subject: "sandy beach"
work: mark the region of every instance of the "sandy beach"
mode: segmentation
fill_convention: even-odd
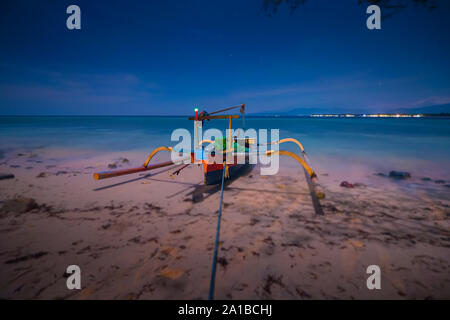
[[[0,226],[0,299],[207,299],[220,193],[217,187],[204,187],[200,166],[192,165],[172,179],[164,168],[147,173],[96,181],[92,177],[93,172],[109,170],[107,165],[115,163],[118,169],[142,165],[145,154],[138,153],[113,153],[62,161],[57,158],[58,152],[39,148],[31,153],[8,152],[1,161],[0,171],[14,173],[15,179],[0,180],[1,207]],[[226,185],[215,295],[219,299],[450,299],[450,190],[447,185],[413,178],[409,181],[396,181],[367,172],[364,183],[356,183],[355,188],[342,188],[339,175],[317,167],[326,196],[322,203],[326,215],[316,217],[303,173],[293,160],[283,160],[283,166],[277,176],[260,176],[259,167]],[[73,264],[81,267],[82,290],[67,290],[65,268]],[[368,290],[366,286],[366,267],[376,264],[381,268],[381,290]],[[32,198],[36,203],[23,210],[11,206],[11,199]],[[404,188],[413,185],[428,184],[433,190]]]

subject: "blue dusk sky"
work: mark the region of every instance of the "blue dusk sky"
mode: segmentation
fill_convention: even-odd
[[[2,0],[0,6],[0,115],[178,115],[191,114],[194,106],[211,111],[220,108],[245,102],[250,113],[281,112],[294,109],[316,109],[325,112],[377,112],[450,103],[450,1],[435,1],[437,8],[432,10],[412,5],[390,17],[382,19],[381,30],[367,30],[366,2],[358,6],[358,0],[329,1],[325,0],[309,0],[292,14],[289,5],[282,4],[273,16],[263,9],[264,0],[214,1],[128,1],[72,0],[44,1]],[[81,30],[67,30],[66,25],[66,7],[76,3],[81,9]]]

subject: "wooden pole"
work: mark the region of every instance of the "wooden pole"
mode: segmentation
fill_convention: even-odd
[[[231,139],[232,133],[231,135],[232,125],[232,118],[230,115],[229,120],[229,137],[228,146],[228,150],[231,150],[232,142],[231,144]]]
[[[119,170],[94,173],[94,179],[98,180],[115,177],[125,175],[151,170],[163,167],[169,166],[175,164],[173,161],[168,161],[164,162],[152,165],[145,166],[134,168]]]

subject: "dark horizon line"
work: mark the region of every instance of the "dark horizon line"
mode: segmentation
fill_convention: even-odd
[[[124,115],[111,115],[101,114],[93,115],[79,114],[81,115],[73,114],[62,115],[48,114],[49,115],[44,114],[40,115],[32,114],[0,114],[0,117],[146,117],[177,118],[192,117],[192,115]],[[249,114],[245,114],[245,117],[254,118],[333,118],[331,117],[319,117],[316,115],[325,115],[342,116],[340,118],[346,118],[345,115],[352,115],[358,118],[371,118],[369,117],[364,117],[365,113],[313,113],[315,114],[303,115],[281,115],[273,114],[269,115]],[[377,113],[366,113],[366,115],[381,115],[379,114],[388,115],[409,115],[411,116],[419,114],[423,117],[450,117],[450,113],[389,113],[379,112]]]

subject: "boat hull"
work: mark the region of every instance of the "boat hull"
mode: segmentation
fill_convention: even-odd
[[[209,185],[220,184],[222,180],[223,168],[223,164],[204,164],[205,169],[204,176],[204,181],[205,185]],[[226,179],[234,179],[250,171],[255,166],[247,163],[245,164],[234,164],[228,165],[228,173],[229,177]]]

